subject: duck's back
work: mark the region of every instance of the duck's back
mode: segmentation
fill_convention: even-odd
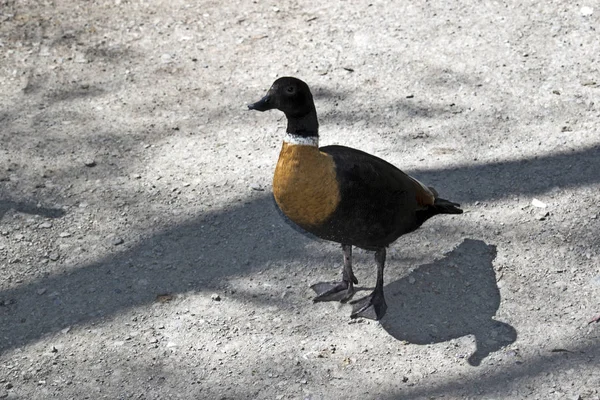
[[[340,200],[338,207],[327,223],[322,226],[318,236],[332,236],[335,241],[353,244],[366,249],[373,249],[388,245],[403,234],[415,230],[421,223],[418,212],[434,201],[433,194],[423,191],[420,184],[391,164],[377,157],[358,150],[342,146],[324,146],[321,151],[331,156],[335,163],[337,180],[339,184]]]

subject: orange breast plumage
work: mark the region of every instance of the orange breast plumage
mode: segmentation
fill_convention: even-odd
[[[340,195],[339,186],[336,177],[335,164],[332,157],[322,152],[315,146],[297,145],[289,144],[284,142],[275,171],[273,182],[273,194],[278,205],[284,214],[294,222],[303,227],[308,228],[318,226],[326,221],[336,209],[340,201]]]

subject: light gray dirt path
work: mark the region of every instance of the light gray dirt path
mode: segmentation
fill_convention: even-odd
[[[249,2],[0,0],[0,399],[429,399],[433,398],[600,399],[600,323],[587,324],[600,310],[599,196],[600,184],[600,6],[595,2],[371,2],[263,1]],[[337,278],[343,260],[339,246],[307,238],[284,223],[272,204],[270,184],[285,124],[281,113],[246,113],[245,104],[259,99],[277,76],[298,75],[313,88],[321,123],[321,144],[345,144],[383,157],[464,206],[465,215],[437,217],[390,247],[385,280],[389,314],[380,322],[349,320],[350,307],[331,303],[312,304],[310,283]],[[356,274],[363,288],[374,284],[373,254],[356,251]]]

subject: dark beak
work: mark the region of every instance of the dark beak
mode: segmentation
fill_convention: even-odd
[[[248,109],[251,110],[255,110],[263,112],[274,108],[269,93],[260,100],[252,104],[248,104]]]

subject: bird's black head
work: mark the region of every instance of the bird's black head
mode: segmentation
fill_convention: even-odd
[[[308,86],[305,82],[293,77],[281,77],[274,82],[266,95],[262,99],[255,103],[247,105],[250,110],[265,111],[273,109],[277,109],[285,113],[286,117],[291,118],[301,118],[310,113],[315,111],[312,95]]]

